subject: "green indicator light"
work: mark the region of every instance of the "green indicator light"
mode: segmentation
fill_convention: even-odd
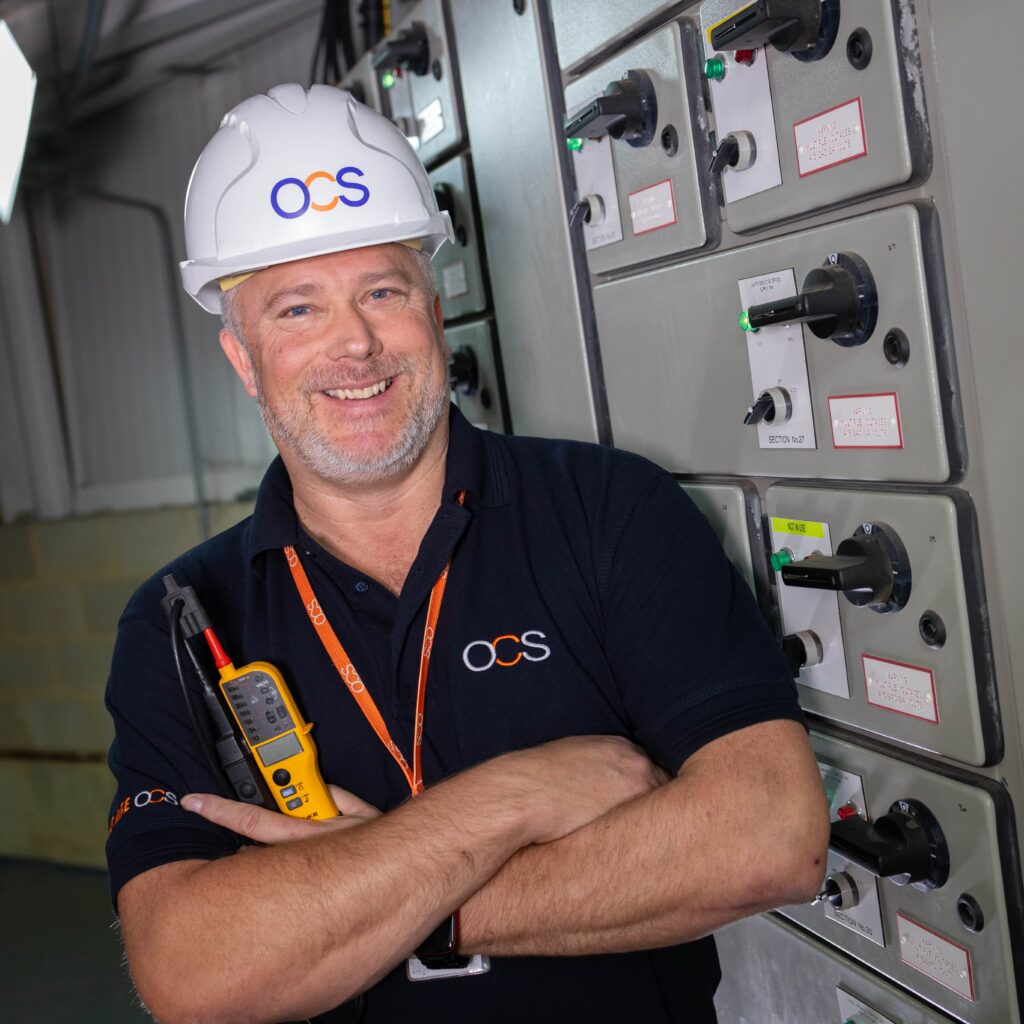
[[[759,329],[751,326],[749,315],[748,311],[744,310],[739,314],[738,321],[739,325],[743,331],[753,333],[758,333]]]
[[[726,72],[726,64],[724,58],[716,56],[706,60],[704,67],[704,74],[707,79],[716,81],[720,81],[724,79]]]
[[[385,71],[381,77],[381,84],[384,89],[390,90],[396,84],[396,77],[394,73],[390,71]]]
[[[570,151],[577,152],[583,148],[584,143],[584,139],[580,137],[567,138],[567,146]]]
[[[778,572],[785,566],[790,565],[793,561],[793,556],[787,549],[783,549],[770,555],[770,563],[773,571]]]

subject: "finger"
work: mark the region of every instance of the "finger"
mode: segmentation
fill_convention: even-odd
[[[343,816],[355,816],[363,818],[374,818],[380,816],[381,812],[377,808],[358,797],[354,794],[333,784],[328,784],[328,788],[337,809]]]
[[[314,823],[271,811],[264,808],[207,794],[190,794],[182,798],[181,805],[187,810],[200,815],[207,820],[261,843],[271,845],[308,838],[318,826]]]

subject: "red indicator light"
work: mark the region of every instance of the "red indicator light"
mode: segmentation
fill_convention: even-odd
[[[756,55],[756,50],[752,49],[742,49],[735,51],[734,56],[736,62],[750,67],[754,62]]]
[[[837,812],[837,816],[840,821],[844,821],[859,814],[858,809],[852,802],[848,802],[839,808]]]

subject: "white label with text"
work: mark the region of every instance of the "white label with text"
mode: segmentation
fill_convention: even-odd
[[[796,148],[799,176],[803,177],[867,155],[867,144],[860,97],[795,124],[793,129]]]
[[[964,947],[897,912],[896,918],[899,937],[901,960],[944,986],[973,1002],[975,997],[970,951]]]
[[[938,714],[934,675],[931,670],[921,668],[864,654],[862,660],[868,704],[937,724],[939,719]]]
[[[886,393],[830,396],[828,400],[834,447],[838,449],[860,448],[877,449],[903,449],[903,442],[898,399],[895,392]]]
[[[674,225],[677,220],[673,189],[671,178],[629,194],[629,202],[633,235],[640,235],[664,227]]]

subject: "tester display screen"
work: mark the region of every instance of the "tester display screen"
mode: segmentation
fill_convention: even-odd
[[[254,746],[295,729],[295,723],[288,712],[275,681],[268,673],[254,670],[224,683],[222,688],[232,707],[250,745]]]
[[[257,752],[264,766],[269,767],[302,751],[302,746],[296,734],[291,733],[257,748]]]

